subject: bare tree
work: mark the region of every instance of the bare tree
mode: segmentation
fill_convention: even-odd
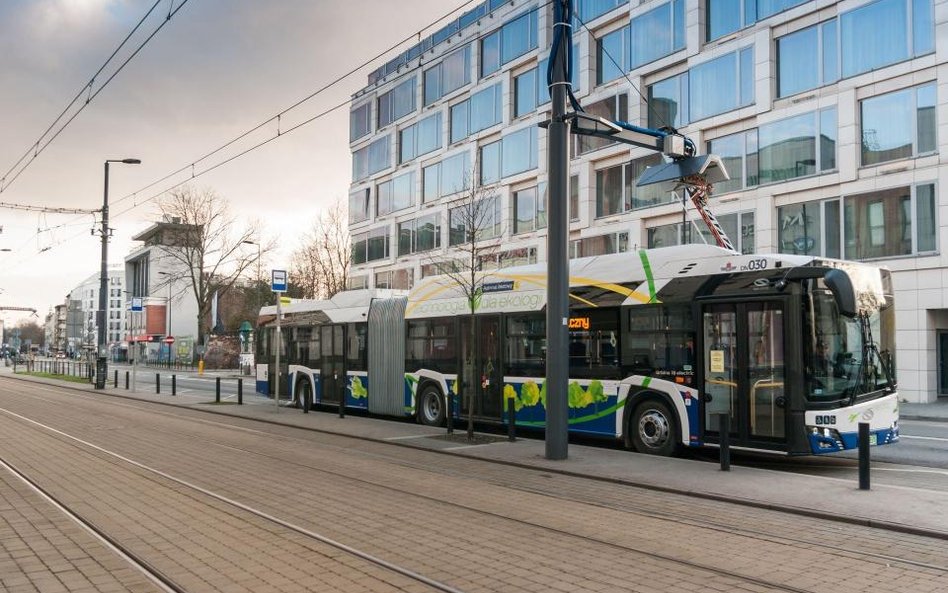
[[[462,397],[466,397],[468,406],[467,436],[470,441],[474,439],[474,396],[478,387],[476,372],[477,333],[474,316],[479,307],[484,288],[485,273],[481,271],[483,263],[495,259],[500,243],[487,241],[502,236],[499,218],[498,197],[494,186],[477,186],[471,177],[466,184],[467,188],[462,198],[450,206],[449,215],[450,234],[463,232],[463,239],[453,252],[431,261],[438,272],[448,277],[467,301],[470,315],[469,337],[461,384]],[[451,410],[447,409],[449,423]]]
[[[159,200],[159,210],[166,221],[172,221],[168,229],[169,236],[164,239],[159,264],[168,271],[163,284],[183,282],[189,285],[197,303],[198,344],[203,345],[215,321],[210,318],[214,295],[221,297],[231,290],[247,271],[253,269],[259,259],[273,249],[273,243],[263,244],[257,222],[242,224],[230,213],[227,201],[210,189],[195,190],[188,185],[171,191]],[[260,249],[247,249],[244,243],[258,245]]]
[[[317,219],[311,232],[304,237],[303,243],[292,255],[290,281],[300,289],[305,298],[329,298],[347,288],[351,257],[351,244],[348,229],[348,219],[346,207],[341,201],[337,201],[331,208],[323,212]]]

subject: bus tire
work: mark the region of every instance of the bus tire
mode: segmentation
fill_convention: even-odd
[[[305,412],[312,408],[313,396],[312,384],[309,380],[304,378],[299,381],[296,391],[298,406]]]
[[[431,426],[442,426],[445,422],[445,412],[444,399],[438,387],[429,383],[422,390],[418,402],[418,418],[421,424]]]
[[[672,456],[677,450],[678,429],[677,422],[667,405],[663,402],[656,399],[647,399],[637,405],[631,419],[629,430],[635,450],[641,453],[665,456]]]

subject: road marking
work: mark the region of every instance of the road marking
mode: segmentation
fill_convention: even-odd
[[[918,436],[900,435],[900,439],[907,439],[928,440],[937,441],[948,442],[948,438],[936,437]]]

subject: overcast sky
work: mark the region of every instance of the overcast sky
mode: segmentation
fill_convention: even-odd
[[[111,165],[110,202],[129,195],[202,156],[457,8],[474,4],[456,0],[190,0],[0,197],[0,202],[89,209],[101,208],[103,192],[103,163],[106,158],[140,158],[143,165]],[[155,0],[1,0],[0,5],[0,175],[7,171],[47,128],[153,4]],[[351,171],[346,107],[192,182],[199,188],[211,188],[228,199],[238,217],[262,219],[270,235],[281,237],[282,253],[272,265],[284,266],[297,238],[324,208],[347,197]],[[0,305],[35,307],[42,316],[80,282],[99,269],[100,240],[90,234],[93,216],[44,215],[0,209],[0,248],[13,250],[0,253]],[[382,59],[286,116],[282,129],[344,101],[366,85],[367,75]],[[113,220],[114,238],[110,245],[110,263],[119,263],[134,245],[129,238],[156,220],[154,203],[141,206]],[[134,48],[167,16],[172,0],[164,0],[133,39]],[[240,150],[276,132],[273,124],[234,150]],[[168,181],[140,194],[148,198],[174,182]],[[7,323],[15,323],[22,314],[0,313]],[[132,204],[128,200],[111,208],[113,216]]]

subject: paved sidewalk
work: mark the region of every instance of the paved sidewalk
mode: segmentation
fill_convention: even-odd
[[[721,472],[716,464],[686,459],[652,457],[618,450],[571,444],[567,461],[545,460],[545,445],[542,440],[520,439],[514,443],[504,441],[472,446],[463,441],[443,439],[444,429],[403,422],[348,415],[342,420],[335,413],[317,412],[306,414],[295,408],[277,407],[273,400],[254,394],[245,394],[244,405],[214,405],[206,395],[171,396],[128,392],[120,386],[117,390],[109,387],[105,394],[190,408],[284,425],[368,438],[395,444],[496,461],[554,472],[559,472],[680,493],[788,511],[866,525],[883,526],[901,531],[919,533],[948,539],[948,514],[931,511],[945,507],[947,497],[944,492],[897,486],[874,484],[872,491],[860,491],[855,479],[849,480],[737,466],[729,472]],[[32,378],[17,377],[22,380],[45,382],[95,393],[89,386]]]
[[[948,397],[940,397],[935,402],[926,404],[910,403],[900,403],[900,418],[908,420],[919,420],[948,422]]]

